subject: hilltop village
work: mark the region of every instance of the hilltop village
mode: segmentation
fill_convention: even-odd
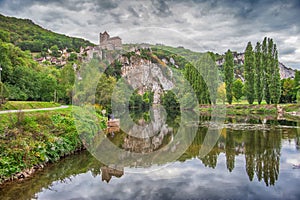
[[[34,59],[36,61],[44,65],[51,65],[62,66],[66,65],[68,61],[72,61],[77,60],[81,62],[90,60],[93,58],[102,58],[102,50],[122,50],[122,41],[120,37],[119,36],[111,37],[110,36],[107,32],[107,31],[102,32],[104,33],[100,33],[99,38],[99,44],[95,46],[88,46],[85,48],[81,47],[78,52],[68,48],[60,49],[54,46],[49,49],[45,53],[36,55]]]
[[[45,53],[41,56],[37,55],[34,59],[41,64],[46,65],[55,65],[59,67],[62,67],[67,64],[68,61],[73,61],[77,60],[80,62],[86,62],[94,58],[107,59],[112,62],[114,58],[108,58],[109,55],[104,54],[103,51],[106,50],[112,51],[115,50],[122,50],[122,39],[118,36],[111,37],[107,31],[103,31],[105,32],[99,34],[99,44],[95,46],[88,46],[84,48],[82,46],[79,50],[79,53],[71,49],[65,48],[61,50],[56,48],[51,48],[47,50],[46,55]],[[295,74],[295,70],[287,67],[283,64],[279,62],[280,75],[281,79],[294,78]],[[244,65],[245,56],[244,53],[233,52],[234,61],[235,65],[240,66]],[[222,56],[216,60],[216,65],[220,67],[224,64],[225,60],[225,56]],[[244,82],[243,72],[235,69],[235,77],[240,79]],[[139,49],[133,48],[129,50],[139,54]],[[139,48],[144,48],[142,44]],[[146,48],[149,48],[148,44]],[[165,59],[162,60],[165,61]]]

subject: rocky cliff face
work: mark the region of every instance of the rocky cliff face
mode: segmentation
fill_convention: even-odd
[[[145,59],[138,56],[131,56],[129,60],[128,58],[124,56],[120,58],[122,65],[122,77],[126,79],[131,86],[135,89],[137,89],[139,94],[144,94],[148,90],[154,92],[154,97],[153,104],[160,104],[160,97],[164,90],[171,90],[174,86],[171,80],[172,75],[172,71],[165,67],[165,69],[169,75],[169,78],[163,73],[162,66]]]
[[[279,62],[280,75],[281,79],[292,78],[296,77],[295,76],[295,70],[292,69],[287,67],[282,63]]]

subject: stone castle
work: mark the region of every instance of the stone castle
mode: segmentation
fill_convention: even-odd
[[[121,38],[117,36],[115,37],[110,37],[110,35],[105,31],[102,33],[100,33],[100,47],[101,49],[112,50],[121,50],[122,48],[122,43]]]

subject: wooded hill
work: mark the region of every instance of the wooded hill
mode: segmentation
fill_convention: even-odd
[[[36,52],[47,51],[52,45],[57,45],[59,49],[67,48],[72,50],[72,49],[78,52],[80,47],[93,46],[95,45],[90,42],[80,38],[71,37],[61,34],[55,33],[49,30],[45,29],[34,23],[28,19],[21,19],[13,17],[8,17],[0,14],[0,35],[8,37],[10,42],[19,47],[23,50],[29,50],[32,52]]]

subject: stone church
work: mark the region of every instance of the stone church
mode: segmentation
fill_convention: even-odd
[[[122,48],[122,43],[121,38],[117,36],[115,37],[110,37],[110,35],[105,31],[104,33],[100,33],[100,47],[101,49],[112,50],[121,50]]]

